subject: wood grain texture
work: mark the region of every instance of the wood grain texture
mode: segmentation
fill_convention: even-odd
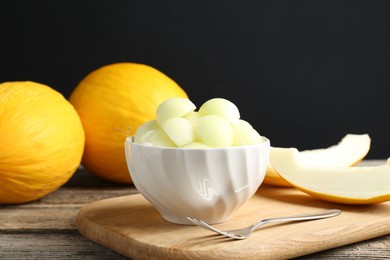
[[[138,192],[133,185],[124,185],[107,182],[96,177],[81,168],[80,168],[69,181],[62,187],[56,191],[36,201],[18,205],[0,205],[0,259],[81,259],[85,260],[92,259],[107,259],[118,260],[127,258],[119,254],[97,244],[87,239],[80,234],[76,228],[75,223],[76,216],[80,208],[84,205],[98,200],[133,194],[137,194]]]
[[[298,259],[371,259],[390,259],[390,235],[372,239],[361,242],[356,243],[349,245],[340,247],[335,249],[327,250],[304,256]]]
[[[38,259],[42,260],[55,259],[74,259],[93,260],[98,259],[113,260],[126,259],[128,258],[86,238],[80,234],[76,228],[75,219],[80,208],[89,203],[104,199],[130,195],[138,193],[133,185],[123,185],[107,182],[96,177],[81,168],[74,175],[68,183],[58,190],[41,199],[34,202],[18,205],[0,205],[0,259]],[[328,259],[332,260],[345,259],[390,259],[390,235],[384,236],[300,257],[296,259]],[[374,165],[383,164],[383,160],[374,161],[370,160],[362,163]]]
[[[344,211],[341,215],[331,219],[267,226],[256,232],[249,239],[240,241],[222,238],[196,226],[185,226],[173,224],[163,220],[155,209],[140,195],[127,196],[94,202],[82,208],[77,216],[77,225],[81,233],[90,239],[126,256],[137,259],[286,259],[300,256],[390,234],[390,203],[386,203],[364,206],[353,206],[339,205],[318,200],[294,189],[279,188],[263,186],[259,189],[258,193],[239,210],[231,221],[216,226],[222,229],[232,229],[248,225],[262,218],[282,216],[317,211],[336,207]]]
[[[22,232],[4,234],[0,232],[0,259],[8,260],[11,259],[55,259],[90,260],[98,259],[121,260],[127,259],[127,258],[93,242],[80,235],[78,231],[74,230],[75,231],[63,232],[43,232],[31,233],[33,232],[20,233]]]

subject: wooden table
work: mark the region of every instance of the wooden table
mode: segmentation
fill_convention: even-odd
[[[82,169],[79,169],[67,184],[58,190],[37,201],[21,205],[0,205],[0,259],[118,259],[126,259],[125,257],[110,250],[83,237],[78,231],[75,225],[75,217],[81,207],[87,203],[102,199],[139,193],[133,185],[119,185],[103,181]],[[390,235],[385,236],[302,257],[298,259],[352,259],[390,259]],[[363,163],[373,165],[383,163],[385,161],[371,160]]]

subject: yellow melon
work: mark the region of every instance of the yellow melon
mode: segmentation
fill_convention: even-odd
[[[147,121],[154,119],[158,105],[170,97],[188,97],[184,90],[170,78],[156,69],[147,65],[127,62],[128,63],[117,63],[104,66],[90,73],[80,82],[71,95],[69,100],[74,105],[80,116],[86,133],[86,144],[82,164],[87,170],[100,177],[110,181],[121,183],[132,183],[126,163],[124,151],[124,144],[126,137],[133,135],[139,126]]]
[[[84,133],[80,119],[73,106],[59,93],[50,87],[34,82],[5,82],[0,85],[0,203],[7,204],[21,203],[36,200],[55,190],[65,183],[75,172],[80,163],[85,142]]]

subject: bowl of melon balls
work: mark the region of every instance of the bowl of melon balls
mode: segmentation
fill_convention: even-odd
[[[156,118],[141,125],[136,131],[134,135],[126,138],[125,145],[126,160],[131,177],[136,188],[158,211],[164,219],[172,223],[188,225],[194,224],[186,217],[191,217],[201,219],[211,224],[221,223],[229,220],[240,207],[252,197],[263,181],[268,163],[270,151],[270,141],[253,128],[250,123],[241,118],[239,110],[235,104],[225,98],[212,98],[198,108],[188,98],[170,98],[161,103],[156,110]]]

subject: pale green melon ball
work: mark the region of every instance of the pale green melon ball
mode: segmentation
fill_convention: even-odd
[[[188,144],[182,147],[183,148],[198,148],[202,149],[206,148],[210,148],[210,146],[208,146],[205,144],[198,142],[195,142]]]
[[[231,125],[228,120],[222,117],[214,115],[206,115],[196,120],[196,126],[195,130],[200,141],[204,144],[211,147],[230,147],[233,142],[233,130]]]
[[[145,133],[152,130],[156,130],[160,128],[156,120],[152,120],[145,122],[145,123],[138,127],[134,135],[137,137],[139,137]]]
[[[223,98],[214,98],[205,102],[199,109],[199,113],[207,115],[216,115],[224,118],[228,120],[231,124],[235,125],[238,121],[240,117],[240,114],[238,109],[235,104],[230,101]]]
[[[233,127],[233,146],[240,146],[257,144],[262,142],[263,140],[259,133],[250,125],[247,121],[240,119],[237,124]]]
[[[200,107],[199,111],[195,111],[196,107],[188,98],[171,98],[166,100],[158,106],[156,113],[156,120],[152,120],[145,123],[138,128],[135,134],[135,142],[148,145],[172,147],[195,148],[210,148],[251,145],[262,142],[264,139],[247,121],[240,119],[240,114],[238,108],[231,102],[223,98],[214,98],[207,101]]]
[[[158,129],[156,130],[152,130],[145,133],[138,138],[135,139],[135,143],[136,143],[153,146],[172,147],[177,147],[175,144],[162,129]]]
[[[197,119],[202,116],[202,114],[196,111],[192,111],[188,113],[183,116],[183,118],[185,118],[193,122]]]
[[[184,118],[178,117],[174,117],[176,118],[171,118],[165,121],[161,126],[164,131],[175,144],[179,147],[186,145],[195,141],[195,136],[193,124],[190,120]]]
[[[169,98],[160,104],[157,109],[156,114],[156,118],[157,122],[161,125],[167,120],[171,118],[177,117],[181,117],[190,112],[195,110],[197,108],[196,107],[189,99],[185,98]]]

